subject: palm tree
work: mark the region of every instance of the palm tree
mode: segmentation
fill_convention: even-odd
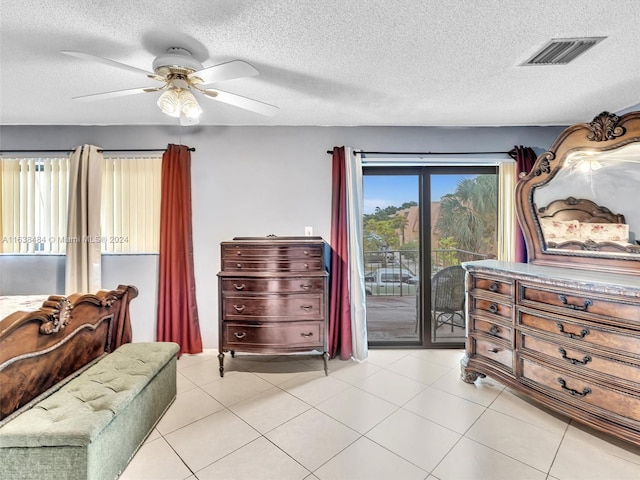
[[[458,249],[487,254],[495,251],[495,228],[497,213],[497,183],[495,175],[479,175],[473,178],[466,178],[459,181],[456,190],[453,194],[447,194],[441,198],[440,215],[436,223],[436,227],[441,237],[455,239]]]

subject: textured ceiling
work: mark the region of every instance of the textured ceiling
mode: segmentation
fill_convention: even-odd
[[[240,58],[258,68],[260,76],[226,81],[215,84],[221,89],[280,106],[277,116],[265,117],[201,97],[199,101],[204,110],[201,125],[360,125],[471,126],[564,125],[589,120],[602,110],[617,112],[640,103],[640,55],[638,39],[640,4],[637,0],[576,0],[524,2],[520,0],[423,0],[159,0],[78,0],[72,1],[4,0],[0,1],[0,120],[1,125],[156,125],[177,123],[160,112],[155,103],[158,92],[90,102],[73,101],[72,96],[158,85],[146,76],[60,54],[62,50],[82,51],[151,71],[152,59],[174,45],[188,49],[205,67]],[[606,39],[566,66],[518,66],[551,39],[603,35]]]

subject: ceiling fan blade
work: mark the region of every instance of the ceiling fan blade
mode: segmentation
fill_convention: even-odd
[[[278,113],[279,109],[277,106],[272,105],[249,98],[215,89],[209,91],[217,93],[217,95],[206,95],[210,98],[241,108],[267,116],[272,116]]]
[[[189,75],[189,77],[199,77],[204,85],[242,77],[258,75],[259,72],[251,65],[243,61],[235,60],[203,69]]]
[[[147,93],[150,89],[143,87],[139,88],[129,89],[86,95],[73,97],[73,100],[86,101],[100,100],[109,98],[113,98],[130,95],[143,93]],[[151,91],[155,91],[152,88]]]
[[[68,51],[62,51],[63,54],[79,58],[86,60],[101,63],[110,66],[140,74],[149,75],[155,75],[152,73],[136,67],[118,62],[105,58],[90,54],[80,52]]]

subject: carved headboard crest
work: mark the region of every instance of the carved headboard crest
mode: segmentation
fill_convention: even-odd
[[[624,135],[626,129],[623,127],[618,125],[620,118],[616,115],[605,111],[596,116],[588,125],[590,132],[587,136],[588,140],[599,142],[609,140],[613,140],[618,137]]]
[[[43,303],[42,310],[48,313],[46,319],[39,328],[40,333],[50,335],[58,332],[67,326],[71,318],[72,305],[68,299],[69,298],[58,296],[51,296]]]

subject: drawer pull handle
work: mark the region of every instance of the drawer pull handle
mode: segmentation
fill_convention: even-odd
[[[311,289],[312,286],[309,284],[300,284],[300,288],[304,290],[307,290]]]
[[[242,252],[241,251],[237,251],[236,255],[239,256],[243,255],[242,254]]]
[[[498,353],[499,351],[499,349],[495,347],[492,348],[488,350],[491,353]]]
[[[557,380],[563,390],[567,391],[570,394],[574,396],[587,397],[585,396],[591,393],[592,393],[591,389],[588,387],[583,388],[582,392],[572,389],[566,386],[566,381],[560,377],[558,377]]]
[[[309,265],[305,263],[304,266],[304,268],[308,269],[309,267]]]
[[[583,338],[591,332],[588,329],[584,328],[581,330],[580,334],[570,333],[572,332],[567,332],[564,330],[564,326],[562,323],[558,322],[557,321],[556,325],[559,330],[560,333],[565,335],[573,339],[579,339]]]
[[[301,305],[300,308],[306,311],[310,311],[313,307],[312,305]]]
[[[306,338],[314,336],[312,332],[306,333],[302,332],[304,333],[301,333],[301,337],[302,336]]]
[[[498,283],[494,281],[489,287],[489,290],[493,292],[497,292],[499,288],[499,287]]]
[[[234,283],[233,285],[235,289],[241,291],[239,290],[243,290],[247,287],[246,286],[245,284],[239,284],[239,285]]]
[[[592,301],[587,299],[582,306],[571,304],[569,304],[567,299],[565,295],[559,295],[559,298],[563,305],[564,305],[574,310],[585,311],[586,311],[588,307],[592,305]]]
[[[562,358],[568,361],[572,364],[574,365],[578,364],[581,365],[585,365],[591,361],[592,361],[592,359],[589,355],[584,356],[583,360],[567,357],[567,352],[563,348],[559,348],[559,352],[562,356]]]
[[[235,332],[234,335],[236,338],[240,340],[246,337],[246,333],[244,332],[241,333]]]
[[[241,313],[245,310],[246,306],[244,305],[238,305],[234,304],[233,306],[236,311],[236,312]]]
[[[495,303],[493,303],[489,305],[488,310],[492,313],[497,313],[498,309],[498,305]]]
[[[493,336],[497,336],[498,332],[499,334],[499,329],[496,325],[492,325],[490,329],[488,331],[489,334]]]
[[[242,264],[241,263],[237,263],[237,265],[236,265],[238,269],[241,269],[242,268]]]
[[[308,255],[307,256],[309,255],[308,251],[304,251],[304,253],[303,251],[304,255]]]

